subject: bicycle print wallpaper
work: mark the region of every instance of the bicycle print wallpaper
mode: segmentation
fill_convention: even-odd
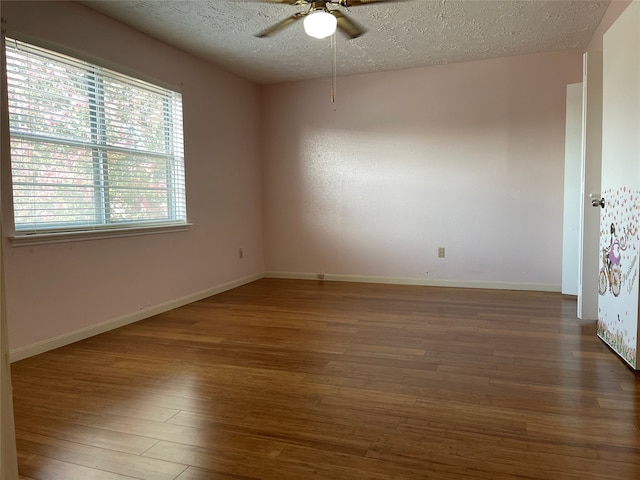
[[[623,187],[615,189],[608,189],[601,194],[607,203],[601,214],[600,247],[601,248],[599,278],[598,336],[612,348],[634,368],[637,368],[638,315],[638,253],[640,246],[640,233],[638,228],[640,213],[640,192]]]

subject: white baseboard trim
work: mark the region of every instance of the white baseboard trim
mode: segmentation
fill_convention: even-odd
[[[100,334],[188,304],[252,282],[263,278],[264,274],[257,274],[242,278],[188,295],[157,305],[142,309],[132,313],[54,337],[10,350],[9,354],[10,362],[14,362]]]
[[[398,277],[367,276],[351,275],[326,274],[325,272],[323,281],[336,281],[370,283],[430,286],[485,289],[513,290],[530,291],[561,292],[561,285],[551,284],[518,283],[500,282],[462,281],[449,280],[425,279]],[[315,280],[320,281],[317,273],[282,272],[265,272],[264,277],[269,278]]]

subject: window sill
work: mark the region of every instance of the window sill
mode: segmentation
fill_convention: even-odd
[[[187,223],[183,224],[146,226],[97,230],[89,230],[25,234],[18,234],[9,237],[12,247],[17,247],[57,243],[61,243],[103,239],[135,236],[187,231],[191,228],[192,224]]]

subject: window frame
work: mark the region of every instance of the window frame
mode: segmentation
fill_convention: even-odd
[[[16,228],[14,216],[14,203],[12,147],[8,146],[6,150],[8,154],[3,162],[2,169],[9,181],[3,181],[6,191],[2,194],[4,205],[3,212],[6,219],[5,225],[12,246],[23,246],[53,243],[72,242],[86,240],[188,231],[192,225],[188,220],[186,181],[186,165],[184,149],[184,129],[181,124],[182,136],[182,179],[181,186],[176,187],[181,191],[184,204],[184,218],[121,221],[114,223],[80,224],[58,225],[44,228],[40,230]],[[3,103],[7,101],[5,113],[3,139],[10,145],[13,138],[9,121],[7,57],[7,35],[10,39],[66,56],[100,70],[104,69],[129,78],[134,82],[139,81],[164,90],[168,90],[180,94],[181,110],[179,121],[184,125],[184,111],[182,107],[182,89],[169,84],[110,63],[61,46],[45,42],[13,32],[7,33],[2,31],[2,67]],[[176,194],[175,187],[167,187],[167,198]],[[169,200],[166,208],[169,212],[173,209]],[[98,196],[94,194],[95,201],[104,202]],[[108,208],[101,212],[108,215]]]

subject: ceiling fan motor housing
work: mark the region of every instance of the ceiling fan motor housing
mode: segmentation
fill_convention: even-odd
[[[304,18],[305,30],[308,35],[318,38],[324,38],[332,34],[337,28],[347,36],[352,39],[357,38],[366,31],[347,15],[341,12],[339,8],[329,9],[327,5],[332,5],[338,7],[350,7],[361,6],[375,3],[390,2],[395,0],[264,0],[275,3],[285,3],[290,5],[303,6],[308,6],[307,11],[299,11],[261,32],[256,36],[261,37],[267,37]],[[310,23],[323,17],[320,23],[324,20],[324,28],[321,34],[315,35],[309,32],[307,25],[307,20],[313,17],[318,17],[308,21]]]

